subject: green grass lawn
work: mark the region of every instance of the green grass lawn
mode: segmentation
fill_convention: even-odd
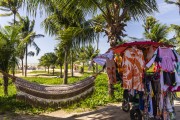
[[[101,74],[96,78],[95,85],[95,90],[92,95],[83,100],[77,103],[75,103],[63,109],[73,110],[77,108],[88,108],[92,109],[98,107],[96,106],[100,106],[113,102],[117,102],[121,101],[122,95],[122,89],[121,89],[119,84],[115,85],[115,87],[117,90],[115,92],[115,98],[113,99],[109,99],[108,94],[107,75],[105,74]],[[8,90],[9,90],[9,96],[5,97],[3,94],[3,91],[2,80],[0,77],[0,113],[11,112],[17,113],[32,114],[37,114],[49,111],[54,111],[54,109],[48,108],[50,109],[45,109],[41,108],[33,107],[32,106],[20,101],[16,100],[16,90],[14,84],[13,84],[10,79]],[[26,79],[30,81],[42,84],[62,84],[63,80],[62,78],[48,78],[32,77],[28,78],[28,77],[24,79]],[[88,73],[85,73],[82,77],[69,77],[68,81],[70,82],[68,83],[73,83],[83,79],[84,78],[92,74]]]
[[[42,71],[38,70],[34,70],[28,73],[31,74],[37,74],[42,73],[46,73],[48,72],[44,70]]]

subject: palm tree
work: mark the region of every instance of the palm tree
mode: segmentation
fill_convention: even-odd
[[[1,0],[0,3],[0,10],[7,12],[9,13],[0,14],[0,16],[9,16],[13,15],[14,16],[14,20],[13,24],[15,25],[16,21],[16,15],[19,16],[18,9],[21,8],[22,4],[22,0]],[[15,57],[14,57],[11,59],[15,61],[13,62],[14,61],[11,62],[12,64],[11,64],[13,68],[12,67],[13,76],[15,74],[15,64],[13,64],[14,63],[18,62],[17,61]]]
[[[124,34],[125,29],[124,28],[126,25],[127,21],[131,20],[131,18],[135,20],[139,20],[139,18],[143,18],[149,14],[153,13],[154,11],[158,11],[157,9],[157,5],[156,0],[130,0],[126,1],[122,0],[121,1],[111,0],[100,0],[102,1],[96,0],[87,0],[89,1],[83,0],[54,0],[50,5],[50,2],[46,0],[28,0],[29,4],[28,5],[28,11],[31,13],[36,13],[38,7],[40,6],[40,8],[44,8],[49,12],[53,3],[59,11],[63,11],[63,14],[71,16],[71,18],[78,18],[77,15],[78,11],[83,11],[82,16],[85,15],[93,13],[97,14],[97,11],[100,11],[101,16],[103,17],[106,22],[106,23],[105,27],[102,23],[99,23],[100,28],[102,28],[101,31],[104,31],[108,38],[111,47],[115,46],[118,42],[118,41],[122,41],[122,37],[126,36],[126,34]],[[108,93],[113,94],[112,85],[108,85],[111,86]]]
[[[62,51],[66,52],[64,54],[64,84],[68,84],[67,83],[68,76],[67,78],[68,72],[68,57],[70,52],[69,50],[74,47],[81,44],[87,42],[89,39],[89,42],[92,42],[92,36],[93,28],[87,27],[90,26],[90,23],[86,21],[85,20],[83,16],[82,11],[76,11],[76,16],[74,17],[73,18],[71,14],[64,14],[64,12],[63,10],[59,10],[55,4],[52,3],[52,5],[54,5],[54,9],[52,10],[52,14],[47,18],[46,18],[42,24],[44,27],[46,32],[50,34],[51,35],[55,35],[60,42],[60,47],[65,50]],[[85,37],[85,36],[88,38],[87,40]],[[87,37],[88,35],[89,37],[89,38]]]
[[[34,47],[36,50],[36,55],[38,55],[40,51],[40,49],[37,44],[36,44],[34,40],[36,38],[43,37],[45,36],[41,34],[37,34],[33,31],[34,29],[35,22],[34,20],[32,21],[31,22],[27,16],[22,18],[21,16],[20,19],[19,24],[23,26],[22,29],[21,34],[22,32],[22,38],[24,38],[28,36],[29,36],[29,39],[25,41],[23,41],[21,54],[21,62],[22,60],[23,61],[24,57],[25,54],[25,59],[26,63],[25,68],[25,76],[27,76],[27,63],[28,51],[28,47],[29,45]],[[22,67],[23,66],[23,62],[22,63]]]
[[[179,43],[180,41],[180,25],[171,24],[171,28],[174,32],[175,30],[175,36],[172,38],[175,38]]]
[[[179,8],[179,15],[180,13],[180,0],[176,0],[176,2],[171,0],[165,0],[165,2],[167,2],[169,4],[173,4],[178,6]]]
[[[143,26],[145,30],[144,34],[147,39],[151,39],[153,41],[157,42],[161,42],[161,41],[165,42],[168,40],[166,39],[169,31],[169,29],[165,24],[163,25],[159,23],[156,19],[150,16],[149,18],[148,16]]]
[[[102,15],[106,22],[106,26],[102,26],[102,30],[105,32],[108,37],[108,41],[110,42],[111,47],[115,46],[117,44],[118,40],[122,42],[122,37],[126,36],[124,33],[124,28],[126,25],[127,21],[129,21],[132,17],[132,19],[137,20],[140,18],[144,18],[147,14],[150,14],[157,10],[157,5],[156,0],[130,0],[126,1],[122,0],[121,1],[109,0],[100,0],[102,1],[96,0],[87,0],[89,1],[81,0],[71,0],[54,0],[53,3],[57,6],[59,10],[63,10],[65,15],[66,14],[71,14],[71,16],[75,16],[77,14],[75,14],[80,8],[83,12],[83,15],[87,15],[89,13],[97,13],[97,11],[100,11]],[[36,5],[45,6],[48,10],[48,6],[50,6],[46,0],[31,0],[29,6],[37,6],[30,9],[32,12],[33,8],[35,11],[38,6]],[[41,4],[37,4],[37,1],[40,3]],[[79,8],[77,9],[74,8]]]
[[[175,32],[175,35],[169,40],[173,45],[178,47],[180,43],[180,26],[179,25],[171,24],[170,29],[171,31]],[[179,49],[178,51],[180,51]]]
[[[86,60],[90,60],[90,61],[98,55],[100,51],[98,50],[99,49],[92,46],[93,45],[89,45],[85,47],[85,52]],[[96,65],[96,71],[97,73],[97,69],[98,69]],[[94,69],[95,70],[93,66],[93,71],[94,72],[95,72]],[[96,42],[97,42],[97,41],[96,40]]]
[[[51,65],[53,68],[53,76],[54,74],[54,70],[57,59],[57,55],[56,57],[55,53],[46,53],[42,56],[41,57],[39,60],[39,65],[46,66],[47,66],[48,70],[48,75],[49,73],[49,69]]]
[[[56,64],[60,66],[60,76],[62,79],[63,74],[62,76],[62,69],[64,62],[64,50],[58,46],[55,50],[55,51],[57,58]]]
[[[143,18],[149,14],[153,13],[154,11],[158,11],[157,9],[157,5],[156,0],[127,0],[129,1],[121,0],[122,1],[116,0],[87,0],[89,1],[83,0],[53,0],[53,4],[57,6],[58,10],[63,11],[63,14],[71,16],[72,18],[76,18],[76,14],[80,9],[83,13],[81,14],[85,16],[85,15],[93,13],[97,14],[97,11],[100,11],[101,16],[103,17],[106,22],[106,23],[105,27],[102,23],[98,23],[101,29],[102,32],[103,30],[108,37],[108,42],[110,42],[110,46],[113,47],[119,42],[117,41],[122,41],[122,37],[126,36],[126,34],[124,34],[125,29],[124,28],[126,25],[127,21],[132,20],[130,19],[139,20],[139,18]],[[46,11],[49,11],[49,9],[52,4],[48,3],[50,2],[46,0],[30,0],[29,3],[28,11],[32,13],[36,13],[37,8],[40,6],[40,8],[44,8],[45,6]],[[112,85],[108,85],[111,86],[108,93],[113,94]]]
[[[13,15],[14,17],[14,25],[16,22],[16,15],[18,15],[19,17],[18,9],[21,8],[23,1],[24,0],[1,0],[0,3],[0,10],[7,12],[9,13],[1,14],[0,15],[1,16],[9,16]]]
[[[0,60],[1,58],[0,65],[0,70],[4,71],[4,72],[8,73],[11,68],[14,69],[15,67],[16,62],[17,64],[16,54],[16,50],[18,49],[16,49],[19,43],[19,38],[20,38],[19,34],[20,30],[18,27],[12,26],[5,26],[5,27],[0,29],[0,41],[1,39],[0,47],[1,45],[0,50]],[[3,74],[4,84],[4,94],[7,95],[8,95],[8,77],[4,75]]]

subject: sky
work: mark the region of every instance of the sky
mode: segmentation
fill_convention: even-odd
[[[42,34],[46,36],[42,38],[35,39],[35,41],[40,48],[41,50],[38,56],[30,57],[28,57],[28,63],[32,64],[34,63],[38,63],[38,59],[43,55],[46,53],[55,51],[54,50],[54,49],[59,41],[45,33],[45,32],[42,26],[41,27],[41,23],[47,16],[44,15],[40,16],[38,11],[36,18],[30,17],[31,21],[33,19],[35,19],[35,26],[34,31],[38,34]],[[157,0],[159,12],[157,13],[152,14],[151,16],[155,17],[159,22],[167,25],[174,24],[180,25],[180,19],[179,10],[177,6],[168,4],[165,3],[164,0]],[[142,26],[144,20],[134,21],[133,20],[128,22],[126,28],[125,26],[126,34],[131,37],[142,38],[143,38],[143,34],[144,30]],[[103,35],[100,36],[99,45],[100,53],[103,53],[107,51],[109,47],[109,43],[107,43],[107,37],[103,37],[105,36]],[[11,22],[13,18],[12,16],[10,17],[0,17],[0,26],[2,27],[9,24],[8,23],[10,20]],[[20,8],[19,12],[21,16],[25,16],[27,15],[25,10],[21,9]],[[168,37],[170,37],[169,38],[173,36],[173,33],[170,33]],[[30,47],[29,50],[34,51],[35,51],[34,48]],[[0,11],[0,15],[1,14],[4,12]]]

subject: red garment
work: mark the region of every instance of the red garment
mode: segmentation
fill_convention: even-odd
[[[112,84],[116,84],[117,80],[116,79],[116,68],[114,60],[111,60],[107,59],[106,61],[107,75],[108,73],[109,83]]]

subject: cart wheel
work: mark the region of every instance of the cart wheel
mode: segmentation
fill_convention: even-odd
[[[129,112],[130,108],[130,106],[129,102],[125,101],[123,101],[122,106],[122,110],[125,112]]]
[[[131,109],[130,112],[130,116],[131,120],[142,120],[142,116],[140,110],[138,109]]]

